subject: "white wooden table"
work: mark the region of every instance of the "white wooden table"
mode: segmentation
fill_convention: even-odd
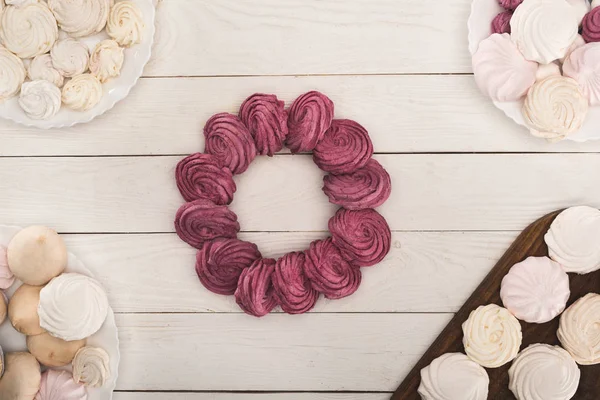
[[[564,143],[552,145],[531,137],[504,117],[474,86],[466,42],[466,24],[471,0],[163,0],[158,6],[155,54],[142,79],[129,98],[98,120],[73,129],[45,132],[0,121],[0,221],[4,224],[46,224],[67,235],[68,246],[102,279],[117,314],[122,356],[116,400],[172,400],[386,399],[522,228],[548,211],[575,204],[600,205],[600,142],[584,144]],[[235,112],[245,97],[255,92],[273,92],[288,101],[313,88],[328,94],[336,103],[336,116],[357,120],[369,129],[379,160],[391,174],[395,190],[381,211],[393,230],[393,250],[380,266],[364,270],[363,286],[353,297],[333,302],[321,300],[315,312],[303,316],[271,315],[259,320],[240,313],[232,298],[213,295],[201,286],[194,274],[194,251],[174,235],[173,217],[182,201],[174,182],[174,166],[184,155],[204,149],[201,128],[211,114],[224,111]],[[335,209],[321,192],[321,174],[309,157],[282,154],[271,159],[260,157],[240,179],[233,208],[242,223],[243,238],[255,241],[265,255],[276,257],[324,236],[328,219]]]

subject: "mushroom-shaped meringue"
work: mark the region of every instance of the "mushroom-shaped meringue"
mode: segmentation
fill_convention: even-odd
[[[124,60],[124,49],[114,40],[105,40],[98,43],[90,56],[89,65],[90,72],[97,77],[100,82],[104,83],[111,78],[119,76]]]
[[[8,307],[8,313],[11,323],[16,330],[21,333],[27,335],[39,335],[46,332],[40,325],[38,312],[38,308],[40,300],[40,296],[41,286],[31,286],[23,283],[16,291],[11,298]]]
[[[77,75],[65,84],[62,90],[62,102],[68,107],[76,111],[86,111],[92,108],[98,104],[102,98],[103,90],[100,82],[93,74],[84,74],[80,75]]]
[[[68,257],[66,247],[63,240],[56,231],[46,227],[40,226],[32,226],[21,230],[15,235],[9,243],[7,251],[9,267],[15,276],[24,283],[31,285],[44,285],[56,276],[62,273],[66,267]]]
[[[0,290],[5,290],[11,287],[16,279],[14,275],[10,269],[8,265],[7,253],[7,249],[0,245]]]
[[[586,119],[589,108],[588,102],[574,79],[557,76],[551,76],[535,83],[530,89],[523,105],[523,115],[532,135],[554,141],[561,140],[580,129]]]
[[[15,96],[20,90],[21,86],[25,79],[26,73],[24,65],[21,59],[5,48],[0,46],[0,102]]]
[[[48,0],[48,5],[55,17],[61,29],[73,37],[82,37],[91,35],[99,32],[105,27],[110,9],[114,1],[112,0]]]
[[[73,363],[73,379],[78,382],[90,387],[102,387],[110,377],[110,359],[108,353],[100,348],[87,346],[80,349],[75,356]]]
[[[82,74],[88,69],[89,59],[89,50],[84,44],[72,38],[65,38],[57,41],[52,48],[50,54],[53,66],[65,77],[73,77]]]
[[[9,50],[21,58],[31,58],[48,52],[58,38],[58,30],[55,19],[45,3],[32,3],[21,7],[7,6],[2,13],[0,24],[0,38],[4,46]]]
[[[0,292],[0,326],[5,320],[7,315],[7,311],[8,305],[7,306],[8,301],[6,295],[2,292]]]
[[[51,118],[59,111],[61,104],[61,91],[54,83],[44,80],[36,80],[23,83],[19,99],[19,104],[27,116],[33,119],[39,120],[43,120]]]
[[[86,400],[88,397],[87,391],[83,385],[75,381],[72,374],[69,371],[48,369],[42,375],[40,388],[34,400]]]
[[[595,293],[590,293],[575,302],[561,315],[559,329],[557,335],[563,347],[568,351],[578,364],[583,365],[591,365],[600,364],[600,295]]]
[[[46,333],[34,336],[28,336],[26,340],[28,349],[33,356],[37,359],[40,364],[50,367],[61,367],[70,364],[73,360],[77,352],[86,344],[86,340],[65,341]]]
[[[87,276],[75,273],[65,273],[53,279],[40,293],[40,303],[38,309],[41,327],[45,329],[54,336],[67,341],[81,340],[89,337],[97,332],[105,322],[109,308],[107,296],[99,282]]]
[[[480,43],[478,49],[471,59],[476,82],[481,91],[495,101],[506,102],[518,100],[524,96],[536,80],[537,63],[526,60],[511,40],[510,35],[505,33],[492,35]]]
[[[17,400],[33,400],[40,388],[41,378],[40,366],[36,359],[29,352],[16,352],[5,354],[5,370],[3,375],[0,379],[0,399]]]
[[[600,104],[600,42],[595,42],[586,44],[574,50],[565,61],[563,65],[563,71],[564,75],[577,81],[583,94],[589,101],[590,105],[594,106]]]
[[[106,29],[109,36],[118,42],[122,46],[127,47],[141,42],[144,26],[142,13],[138,6],[133,1],[125,0],[116,3],[111,7],[108,18]]]
[[[62,87],[64,83],[64,78],[60,71],[55,68],[52,62],[51,56],[48,54],[44,54],[35,57],[29,65],[27,72],[29,77],[32,81],[39,80],[45,80],[52,83],[58,87]]]

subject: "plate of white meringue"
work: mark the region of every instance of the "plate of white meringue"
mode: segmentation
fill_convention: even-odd
[[[527,127],[532,135],[554,142],[566,139],[580,142],[600,138],[600,8],[596,8],[600,1],[580,0],[473,0],[468,26],[469,30],[469,48],[476,82],[483,93],[492,99],[495,105],[518,124]]]
[[[8,301],[8,314],[0,312],[0,399],[4,395],[41,400],[67,399],[76,400],[111,400],[116,384],[120,359],[118,333],[113,312],[103,288],[79,259],[67,251],[61,237],[50,228],[34,226],[23,229],[11,226],[0,226],[0,289],[0,303]]]
[[[44,129],[67,127],[87,122],[109,110],[119,101],[125,98],[141,76],[145,65],[150,58],[154,35],[155,6],[151,0],[0,0],[0,117],[25,125]]]

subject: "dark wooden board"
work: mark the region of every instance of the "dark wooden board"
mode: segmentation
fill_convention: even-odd
[[[420,371],[438,357],[449,352],[464,352],[462,328],[462,324],[473,310],[480,306],[492,303],[502,305],[500,294],[501,281],[513,265],[531,256],[547,256],[548,252],[543,237],[560,211],[556,211],[541,218],[524,230],[446,327],[420,360],[411,371],[391,398],[393,400],[421,400],[417,390],[420,383]],[[534,343],[560,344],[556,334],[560,316],[545,324],[531,324],[521,321],[523,340],[522,349]],[[594,366],[580,366],[581,376],[579,388],[573,400],[600,400],[600,365]],[[486,369],[490,377],[489,400],[514,400],[515,398],[508,388],[508,372],[511,362],[502,367],[494,369]],[[600,293],[600,271],[585,275],[569,274],[571,293],[568,305],[590,292]]]

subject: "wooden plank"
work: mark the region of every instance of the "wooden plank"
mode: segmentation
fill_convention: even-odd
[[[288,0],[284,2],[277,0],[170,0],[160,2],[158,6],[156,44],[153,50],[153,58],[145,73],[152,76],[275,75],[316,74],[433,73],[469,72],[471,63],[466,44],[466,21],[470,8],[470,0],[449,0],[442,3],[432,0],[404,0],[401,5],[396,0]],[[423,51],[424,42],[428,47],[428,51]]]
[[[455,312],[483,278],[514,237],[513,232],[394,232],[392,239],[394,244],[388,257],[376,267],[363,269],[363,280],[358,293],[345,299],[333,301],[321,298],[313,312]],[[68,249],[76,254],[93,272],[106,288],[113,308],[117,312],[228,312],[241,312],[232,296],[220,296],[207,291],[199,282],[194,271],[195,250],[180,241],[175,234],[127,235],[66,235]],[[278,257],[289,251],[305,249],[311,241],[322,237],[323,233],[243,233],[240,238],[257,243],[265,256]]]
[[[417,391],[420,381],[420,370],[442,354],[454,352],[464,352],[462,341],[462,324],[477,307],[489,304],[502,305],[500,294],[502,280],[514,265],[531,256],[548,256],[548,249],[543,238],[559,211],[547,215],[535,222],[525,229],[446,327],[429,349],[412,370],[393,396],[392,400],[417,400],[421,398]],[[534,324],[521,321],[523,336],[522,350],[531,344],[540,343],[560,345],[557,333],[560,318],[556,317],[552,321],[542,324]],[[593,400],[600,398],[600,389],[598,378],[600,374],[600,365],[584,366],[579,366],[581,374],[578,390],[573,399],[578,400]],[[567,306],[589,293],[597,292],[600,282],[600,271],[584,275],[568,274],[571,293]],[[487,370],[490,379],[489,398],[510,400],[516,398],[508,388],[509,381],[508,372],[511,362],[501,367]]]
[[[273,314],[261,319],[239,314],[118,314],[117,318],[122,354],[117,390],[195,390],[324,391],[392,391],[451,317],[447,314],[314,314],[299,316]]]
[[[188,393],[166,392],[115,392],[113,396],[113,400],[264,400],[287,400],[291,399],[298,400],[389,400],[390,393],[324,393],[326,392],[312,393],[286,392],[282,393]]]
[[[7,121],[0,121],[0,156],[53,155],[154,155],[185,154],[202,150],[204,145],[201,129],[207,119],[216,112],[237,112],[242,101],[253,92],[271,92],[290,102],[301,93],[314,89],[327,93],[335,101],[337,117],[355,119],[369,129],[376,151],[381,153],[480,152],[581,152],[600,151],[600,141],[577,144],[569,141],[553,144],[531,137],[525,129],[516,125],[478,91],[472,76],[304,76],[300,77],[250,77],[155,79],[142,79],[130,96],[108,113],[92,122],[69,129],[45,131],[21,126]]]
[[[394,189],[391,197],[381,210],[393,230],[423,231],[456,230],[520,230],[529,221],[554,209],[579,204],[600,206],[600,186],[597,179],[600,168],[600,154],[456,155],[380,155],[376,158],[386,167],[392,177]],[[173,232],[173,217],[183,201],[175,186],[174,169],[181,157],[104,157],[96,158],[0,158],[0,193],[7,194],[0,210],[0,222],[17,225],[45,224],[66,233],[155,232]],[[328,220],[336,209],[321,192],[321,173],[308,156],[282,156],[269,159],[265,157],[258,158],[244,175],[237,178],[238,190],[232,208],[237,213],[244,231],[326,231]]]

